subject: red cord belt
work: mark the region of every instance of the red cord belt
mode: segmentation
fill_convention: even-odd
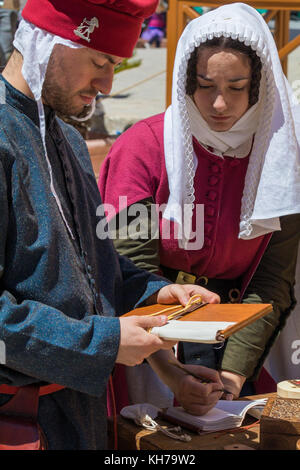
[[[41,386],[39,390],[39,396],[50,394],[63,389],[66,387],[58,384],[48,384],[50,385]],[[4,385],[0,385],[0,393],[12,395],[16,394],[20,388],[20,387],[11,386],[3,384]]]

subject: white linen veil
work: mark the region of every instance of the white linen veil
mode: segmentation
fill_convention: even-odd
[[[293,95],[292,89],[283,73],[275,42],[266,22],[254,8],[241,3],[236,3],[217,8],[190,22],[186,27],[178,43],[173,73],[172,103],[166,111],[164,125],[164,141],[165,159],[170,191],[169,199],[163,217],[178,223],[180,227],[185,227],[184,233],[190,233],[191,215],[194,208],[194,177],[196,164],[193,151],[191,127],[185,90],[187,63],[193,50],[208,39],[221,36],[230,37],[251,46],[261,59],[263,80],[261,84],[260,96],[262,112],[259,119],[246,176],[241,208],[239,238],[250,239],[280,229],[279,216],[300,213],[300,107]],[[183,246],[188,247],[187,241],[183,239]]]

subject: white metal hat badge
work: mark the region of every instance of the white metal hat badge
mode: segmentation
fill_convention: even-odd
[[[90,20],[86,18],[84,18],[84,19],[80,25],[76,30],[74,30],[75,35],[89,42],[91,41],[90,36],[94,31],[95,29],[99,27],[99,23],[98,18],[94,17]]]

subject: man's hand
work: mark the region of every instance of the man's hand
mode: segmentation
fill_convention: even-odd
[[[167,321],[167,317],[163,315],[155,317],[139,316],[135,316],[120,318],[120,344],[116,362],[129,366],[133,366],[142,363],[144,359],[160,349],[171,349],[177,342],[165,341],[157,336],[147,332],[148,329],[157,326],[163,326]]]
[[[165,341],[147,331],[150,328],[157,326],[162,326],[167,323],[167,318],[164,314],[157,317],[135,316],[120,318],[120,326],[121,330],[120,339],[120,344],[116,362],[129,366],[133,366],[141,363],[152,354],[162,349],[167,350],[171,349],[177,342]],[[155,303],[168,304],[179,303],[184,306],[188,303],[191,297],[195,295],[201,295],[204,302],[213,303],[219,303],[220,299],[218,295],[200,286],[189,284],[184,285],[174,284],[170,284],[162,288],[155,294],[148,299],[148,304]]]
[[[155,295],[149,298],[147,304],[151,303],[170,304],[179,303],[184,306],[188,303],[191,297],[195,295],[201,295],[203,302],[214,303],[220,303],[220,298],[217,294],[202,287],[197,285],[191,284],[170,284],[160,289]]]

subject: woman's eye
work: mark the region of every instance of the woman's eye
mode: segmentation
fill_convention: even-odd
[[[212,88],[212,86],[208,85],[199,85],[201,84],[198,85],[200,89],[205,89]]]
[[[239,88],[231,87],[231,90],[238,91],[242,91],[246,88],[245,87]]]

